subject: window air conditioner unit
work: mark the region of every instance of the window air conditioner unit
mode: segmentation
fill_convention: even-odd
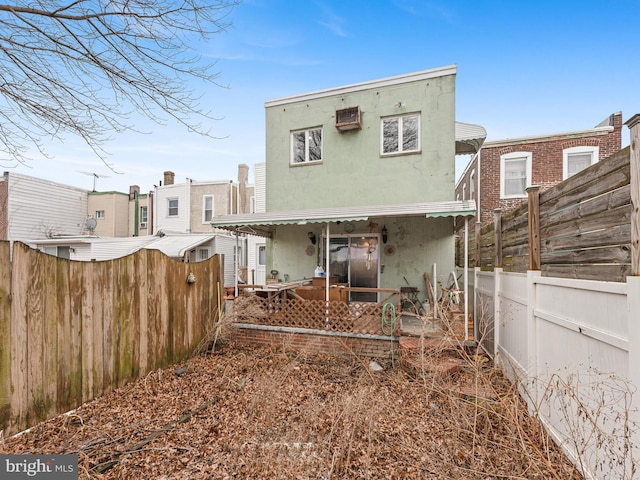
[[[141,222],[140,224],[140,228],[142,229],[146,229],[147,227],[147,223],[145,222]]]
[[[351,107],[339,110],[336,111],[336,128],[341,131],[344,131],[362,128],[361,116],[361,112],[359,106]]]

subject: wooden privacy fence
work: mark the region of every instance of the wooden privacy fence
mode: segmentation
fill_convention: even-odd
[[[223,284],[222,264],[218,255],[200,263],[183,263],[173,260],[156,250],[142,250],[126,257],[104,262],[75,262],[48,255],[15,242],[11,259],[9,242],[0,242],[0,431],[7,435],[74,408],[152,370],[169,365],[189,357],[212,329],[220,316]],[[187,282],[190,273],[195,282]]]
[[[541,270],[543,276],[602,280],[623,282],[631,272],[632,215],[630,179],[630,146],[543,192],[536,187],[529,188],[527,201],[515,209],[504,214],[497,209],[494,213],[494,223],[479,228],[476,224],[474,239],[469,246],[469,267],[479,266],[483,270],[491,270],[495,267],[501,267],[507,272],[525,272],[529,270]],[[464,257],[462,239],[457,244],[457,265],[462,266]]]

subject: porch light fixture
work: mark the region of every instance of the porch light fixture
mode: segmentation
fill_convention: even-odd
[[[383,228],[381,232],[382,238],[383,243],[386,244],[388,239],[388,232],[385,225]]]
[[[312,244],[315,245],[316,243],[316,236],[314,232],[310,231],[308,233],[308,237]]]

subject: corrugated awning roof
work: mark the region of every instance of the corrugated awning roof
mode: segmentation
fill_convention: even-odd
[[[270,212],[248,214],[215,216],[210,224],[215,228],[219,228],[262,236],[270,236],[273,228],[278,225],[303,225],[313,223],[322,223],[356,221],[365,221],[371,219],[383,217],[397,217],[416,216],[433,217],[456,216],[472,216],[476,214],[475,201],[468,200],[466,201],[434,202],[398,205],[378,206],[348,207]]]
[[[478,125],[460,122],[455,122],[455,137],[456,147],[455,151],[456,155],[467,154],[474,154],[479,151],[487,136],[486,130],[482,126]]]
[[[145,249],[154,249],[159,250],[169,257],[178,258],[183,256],[185,252],[210,241],[215,238],[215,234],[186,234],[184,235],[168,235],[158,238],[150,244],[144,246]]]

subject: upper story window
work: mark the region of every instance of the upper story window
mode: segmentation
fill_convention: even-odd
[[[97,210],[95,214],[95,218],[99,220],[100,219],[105,219],[105,211],[103,210]]]
[[[414,152],[420,151],[420,116],[416,114],[402,116],[382,118],[382,139],[381,152],[383,155]]]
[[[315,128],[291,132],[291,164],[299,164],[313,162],[318,162],[322,161],[322,128]]]
[[[583,146],[568,148],[563,150],[563,179],[566,179],[586,168],[587,168],[599,161],[599,147],[593,147]]]
[[[211,195],[204,195],[203,198],[203,223],[211,222],[213,215],[214,197]]]
[[[526,197],[526,188],[531,185],[531,166],[532,154],[529,152],[514,152],[501,156],[500,175],[500,198],[519,198]]]
[[[168,211],[167,212],[168,216],[178,216],[178,203],[179,203],[177,198],[172,198],[167,200]]]
[[[140,209],[139,213],[140,223],[142,223],[146,224],[148,221],[148,207],[146,206],[141,206]]]
[[[469,199],[471,200],[475,200],[475,170],[472,170],[470,175],[469,186]]]

